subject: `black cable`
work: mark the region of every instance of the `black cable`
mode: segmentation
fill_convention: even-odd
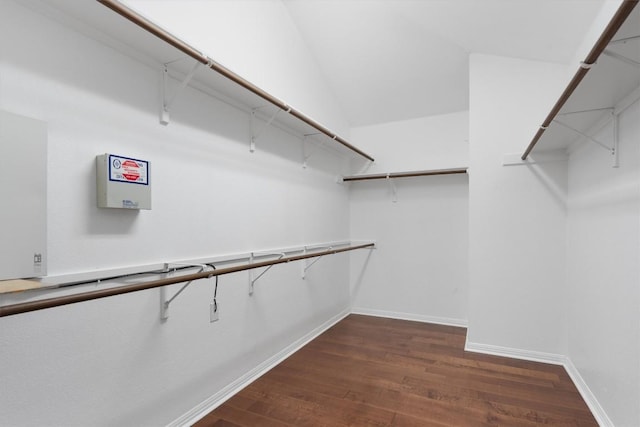
[[[217,296],[218,284],[219,276],[217,275],[215,277],[215,281],[214,294],[213,301],[215,310],[217,313]],[[212,263],[210,263],[206,265],[210,266],[215,272],[216,268],[215,265]]]

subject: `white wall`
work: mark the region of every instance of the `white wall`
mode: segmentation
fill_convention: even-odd
[[[504,153],[522,153],[563,88],[565,69],[559,65],[484,55],[473,54],[471,58],[470,81],[470,148],[469,217],[469,317],[468,344],[555,354],[565,354],[564,284],[565,278],[566,163],[550,163],[531,166],[502,167]]]
[[[640,107],[637,102],[620,116],[619,137],[620,168],[611,168],[611,156],[601,148],[584,141],[582,147],[569,158],[569,177],[567,263],[567,277],[568,355],[614,425],[619,426],[635,426],[640,425],[640,189],[640,150],[637,143],[640,132]],[[611,142],[612,128],[608,126],[596,136],[600,141]]]
[[[577,70],[579,65],[587,56],[592,49],[619,8],[624,0],[604,0],[598,13],[595,17],[588,30],[583,36],[582,43],[578,47],[567,71],[568,71],[567,78],[570,79]]]
[[[351,287],[354,311],[452,324],[466,324],[468,227],[468,180],[466,174],[397,179],[392,182],[396,189],[397,202],[393,202],[394,196],[387,180],[350,182],[351,234],[354,239],[376,239],[376,249],[370,253],[352,253]],[[356,128],[352,130],[353,142],[380,158],[367,172],[396,172],[466,166],[468,159],[468,112],[450,114]]]
[[[376,173],[450,168],[467,166],[469,157],[468,132],[469,111],[459,112],[367,126],[355,127],[351,130],[352,140],[357,146],[370,153],[376,160],[365,172],[370,173]]]
[[[288,11],[280,0],[218,0],[214,1],[180,0],[157,1],[151,0],[126,0],[125,3],[180,38],[184,40],[221,64],[324,125],[345,138],[349,138],[349,125],[318,66],[292,21]]]
[[[569,204],[567,221],[567,164],[558,163],[506,168],[500,164],[504,153],[522,152],[567,81],[563,66],[482,55],[471,55],[471,112],[352,129],[352,142],[379,159],[369,173],[471,165],[470,175],[416,178],[395,181],[398,201],[393,204],[386,181],[336,185],[332,176],[343,171],[343,161],[319,150],[306,170],[301,169],[299,140],[274,129],[264,135],[257,153],[248,154],[248,116],[199,92],[187,88],[168,128],[157,125],[159,73],[20,6],[18,1],[0,3],[0,109],[46,121],[49,126],[48,262],[51,275],[335,240],[377,238],[379,249],[323,258],[302,282],[298,265],[277,266],[258,282],[255,295],[248,298],[246,273],[221,277],[219,295],[221,321],[208,323],[212,284],[196,283],[178,298],[167,323],[158,322],[159,292],[150,291],[0,319],[0,397],[3,423],[10,425],[159,425],[169,423],[322,323],[349,308],[351,291],[355,309],[435,321],[469,322],[468,343],[537,353],[568,354],[616,425],[638,425],[639,370],[638,201],[637,105],[622,117],[623,167],[613,171],[600,161],[599,148],[576,151],[569,163]],[[194,28],[169,28],[238,73],[346,136],[348,128],[315,67],[279,2],[228,2],[209,2],[216,44],[201,46]],[[145,212],[100,210],[95,207],[95,155],[108,151],[152,161],[153,211]],[[171,14],[176,2],[131,1],[127,2],[158,18]],[[0,297],[2,304],[28,299],[28,294]]]
[[[48,190],[48,232],[49,274],[60,274],[346,239],[349,235],[347,189],[336,184],[334,177],[343,161],[319,150],[306,170],[301,168],[299,140],[273,128],[264,134],[256,154],[248,153],[248,115],[189,88],[185,91],[168,127],[158,125],[159,69],[147,67],[23,7],[18,2],[2,1],[0,5],[0,109],[46,121],[49,129]],[[258,282],[254,297],[247,296],[247,274],[221,276],[219,294],[220,322],[209,324],[208,310],[213,284],[202,281],[191,286],[172,305],[170,318],[164,325],[159,322],[159,290],[153,290],[0,319],[0,395],[2,424],[15,426],[68,425],[161,425],[169,423],[319,325],[345,310],[349,304],[349,256],[338,255],[321,259],[302,282],[298,263],[275,267]],[[103,210],[96,207],[95,180],[95,155],[109,152],[151,161],[152,211]],[[1,297],[0,303],[7,304],[28,298],[28,294]]]

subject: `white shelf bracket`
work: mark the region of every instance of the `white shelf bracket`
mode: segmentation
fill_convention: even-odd
[[[603,148],[613,155],[615,154],[615,148],[610,147],[600,141],[596,139],[592,136],[585,133],[556,119],[553,122],[568,129],[581,136],[585,138],[589,141]],[[612,117],[616,117],[613,114]]]
[[[314,264],[321,259],[324,255],[321,255],[313,259],[313,261],[309,262],[307,260],[303,260],[302,265],[302,280],[306,279],[306,271]],[[319,249],[327,250],[331,250],[334,248],[331,246],[324,246],[322,247],[315,247],[312,249],[321,250]],[[305,256],[307,253],[308,248],[304,246],[303,253]]]
[[[583,110],[558,113],[557,116],[565,116],[577,114],[588,113],[593,112],[608,111],[613,112],[615,108],[611,107],[604,107],[602,108],[596,108]]]
[[[391,194],[391,197],[392,203],[397,203],[398,199],[397,194],[397,189],[395,184],[391,178],[389,173],[388,175],[387,173],[386,180],[388,181]]]
[[[367,159],[365,163],[362,168],[358,171],[358,174],[365,174],[370,168],[373,164],[373,161]]]
[[[636,68],[640,68],[640,62],[638,62],[634,60],[616,52],[610,51],[612,50],[605,49],[602,53],[607,56],[611,58],[615,59],[621,62],[634,67]]]
[[[640,39],[640,35],[635,35],[637,36],[626,37],[621,39],[611,40],[609,43],[609,45],[620,44],[625,44],[630,41]]]
[[[189,281],[184,284],[171,298],[167,298],[167,286],[160,287],[161,298],[160,317],[161,321],[166,321],[169,317],[169,309],[170,305],[193,281]],[[203,264],[180,264],[172,263],[171,266],[199,267],[199,273],[205,271],[206,268],[211,266]],[[167,273],[171,271],[170,264],[166,263],[163,271]]]
[[[181,92],[182,92],[192,79],[198,69],[202,65],[200,62],[196,61],[194,65],[183,81],[181,82],[179,86],[171,96],[169,96],[169,84],[170,78],[168,70],[168,64],[164,64],[162,70],[162,101],[160,117],[160,124],[167,126],[170,121],[170,110],[173,103],[179,94]]]
[[[311,157],[313,153],[307,153],[308,140],[307,139],[309,135],[304,135],[302,139],[302,168],[305,169],[308,167],[307,160]]]
[[[613,145],[614,143],[613,152],[613,163],[612,168],[619,168],[619,118],[618,114],[612,114],[613,118]]]
[[[304,281],[306,274],[306,263],[304,260],[301,264],[301,277]],[[305,255],[307,254],[307,247],[305,246],[302,251],[302,254]]]
[[[251,130],[250,151],[251,153],[255,152],[256,142],[260,137],[265,130],[270,126],[278,114],[282,110],[277,109],[273,115],[269,118],[264,126],[259,130],[256,129],[257,125],[257,118],[256,113],[261,108],[252,109],[250,119]]]
[[[260,279],[263,275],[273,267],[273,265],[268,265],[258,276],[254,277],[253,269],[248,269],[249,285],[249,295],[252,296],[254,292],[254,286],[256,281]],[[278,255],[277,259],[281,259],[287,255],[284,253],[279,253],[275,254],[263,254],[266,255]],[[249,257],[249,264],[253,264],[255,254],[252,252]]]

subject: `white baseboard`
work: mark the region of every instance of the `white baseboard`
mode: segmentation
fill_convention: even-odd
[[[600,427],[614,427],[614,424],[608,416],[587,384],[569,357],[567,357],[564,365],[565,369],[575,385],[587,405],[596,419]]]
[[[467,340],[465,344],[465,351],[473,352],[506,357],[537,362],[559,365],[564,365],[566,358],[566,356],[559,354],[541,352],[514,348],[486,344],[474,343]]]
[[[614,425],[590,389],[569,357],[563,355],[511,348],[492,345],[475,343],[467,341],[465,345],[465,351],[475,352],[518,359],[551,364],[563,366],[598,423],[600,427],[614,427]]]
[[[339,313],[288,346],[225,387],[186,413],[169,424],[167,427],[175,427],[190,426],[202,418],[229,399],[234,395],[294,353],[328,329],[349,315],[350,311],[347,309]]]
[[[463,319],[450,318],[424,315],[408,313],[388,311],[372,309],[360,307],[354,307],[351,311],[352,314],[358,314],[379,317],[391,318],[396,319],[414,321],[460,327],[467,327],[467,320]]]

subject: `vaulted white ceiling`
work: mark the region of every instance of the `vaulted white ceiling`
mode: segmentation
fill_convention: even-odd
[[[613,0],[269,0],[274,3],[282,2],[294,26],[320,70],[351,126],[381,123],[467,110],[469,103],[469,54],[479,53],[570,64],[604,2]],[[252,47],[254,52],[260,53],[260,43],[243,32],[244,25],[257,25],[269,18],[260,14],[262,0],[203,0],[187,2],[152,0],[129,0],[125,2],[157,11],[161,18],[177,8],[189,9],[170,25],[162,18],[157,23],[193,44],[192,35],[206,32],[208,28],[202,21],[213,27],[225,27],[237,40],[235,45]],[[28,5],[44,4],[67,13],[90,26],[118,38],[117,29],[99,20],[106,9],[93,0],[22,0]],[[198,41],[195,45],[226,65],[230,55],[244,55],[242,48],[224,49],[225,39],[213,37],[213,46]],[[243,7],[253,12],[249,22],[240,25],[232,19]],[[231,8],[229,13],[211,14],[211,10],[221,10]],[[241,70],[233,70],[254,81]],[[196,15],[199,7],[205,12]]]
[[[470,53],[482,53],[553,62],[568,63],[572,60],[586,32],[605,0],[283,0],[286,7],[353,126],[393,121],[464,110],[468,109],[468,70]]]

